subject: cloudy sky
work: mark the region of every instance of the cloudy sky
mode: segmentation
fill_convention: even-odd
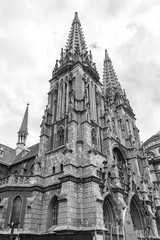
[[[45,106],[47,103],[47,93],[49,89],[49,81],[57,57],[59,60],[60,49],[65,46],[73,18],[77,10],[80,19],[88,49],[92,50],[93,57],[98,69],[101,79],[102,79],[103,68],[104,50],[107,49],[112,61],[122,87],[125,88],[128,97],[137,119],[137,125],[140,130],[140,137],[143,142],[152,135],[160,130],[160,0],[56,0],[0,0],[0,142],[9,146],[15,148],[17,140],[17,132],[21,124],[26,105],[29,101],[29,134],[27,142],[27,147],[39,141],[40,125]]]

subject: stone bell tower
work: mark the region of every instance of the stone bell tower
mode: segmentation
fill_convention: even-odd
[[[148,198],[150,179],[147,162],[144,156],[143,151],[140,145],[139,134],[135,121],[135,116],[126,95],[125,91],[123,91],[113,68],[112,62],[108,55],[107,51],[105,51],[103,85],[100,81],[96,66],[93,60],[91,51],[88,52],[80,22],[77,11],[73,20],[65,49],[61,49],[60,58],[55,64],[50,81],[50,89],[48,93],[48,103],[45,110],[41,126],[41,130],[39,151],[35,165],[35,173],[43,178],[42,208],[41,227],[42,232],[61,234],[67,231],[78,234],[87,233],[89,237],[84,239],[90,239],[94,236],[100,240],[106,236],[106,238],[123,239],[124,231],[124,225],[131,221],[133,239],[137,239],[134,232],[140,233],[144,236],[149,236],[149,233],[144,231],[147,225],[147,221],[143,216],[145,210],[149,216],[149,210],[146,210],[149,203]],[[154,225],[154,219],[151,224]]]

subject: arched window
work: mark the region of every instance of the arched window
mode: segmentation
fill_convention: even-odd
[[[18,196],[14,198],[12,206],[11,221],[9,222],[13,223],[12,222],[16,224],[15,227],[18,227],[19,221],[20,223],[20,219],[22,204],[22,200],[20,196]]]
[[[159,236],[160,236],[160,217],[158,213],[158,212],[155,213],[156,219],[156,224]]]
[[[92,144],[95,145],[97,144],[96,133],[95,129],[93,127],[91,131],[91,136]]]
[[[64,109],[66,115],[67,112],[67,82],[65,82],[65,98],[64,105],[65,103]]]
[[[128,184],[128,178],[126,164],[125,165],[125,160],[121,152],[118,148],[115,148],[113,151],[113,157],[115,161],[115,163],[117,166],[119,173],[119,178],[121,183],[124,184]]]
[[[55,172],[55,166],[53,166],[52,169],[52,174],[56,173]]]
[[[103,213],[104,223],[105,227],[109,230],[110,233],[112,233],[114,228],[115,228],[116,220],[114,209],[113,205],[110,198],[108,197],[106,197],[104,202],[103,209]]]
[[[58,204],[58,200],[57,197],[54,197],[51,201],[49,205],[48,212],[48,228],[49,228],[54,225],[57,225],[58,223],[58,206],[59,208]]]
[[[139,208],[138,205],[137,205],[135,200],[134,197],[131,199],[130,208],[130,212],[134,228],[134,230],[143,230],[143,222],[140,210],[140,206]]]
[[[60,172],[63,172],[63,164],[61,164],[60,167]]]
[[[15,175],[19,175],[19,171],[17,170],[15,170],[13,174]]]
[[[64,128],[61,126],[58,131],[57,133],[58,143],[58,147],[64,145]]]
[[[3,173],[0,169],[0,178],[3,178]]]
[[[63,105],[64,101],[63,103],[64,99],[64,98],[63,94],[64,92],[63,85],[63,80],[61,80],[60,87],[60,95],[61,93],[60,102],[60,115],[62,118],[63,114]]]

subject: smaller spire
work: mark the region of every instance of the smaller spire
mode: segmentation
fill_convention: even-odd
[[[18,143],[16,144],[23,144],[25,146],[26,141],[28,133],[28,112],[29,104],[28,102],[26,109],[23,119],[22,123],[18,132]]]
[[[76,23],[80,24],[81,27],[80,19],[79,21],[78,17],[78,12],[75,12],[75,16],[73,21],[72,24],[73,25],[74,24],[78,24]]]
[[[24,130],[27,134],[28,136],[28,113],[29,103],[27,103],[27,107],[25,112],[21,126],[19,130],[19,132],[23,131],[24,133]]]
[[[107,50],[105,48],[105,57],[104,61],[111,61],[108,54]]]
[[[24,112],[24,116],[22,122],[22,123],[18,132],[18,139],[16,151],[16,155],[17,155],[24,150],[26,150],[26,141],[28,133],[28,112],[29,104],[28,102],[26,109],[25,114]]]
[[[104,68],[103,75],[103,81],[104,93],[106,93],[106,90],[109,89],[115,90],[117,89],[121,90],[121,87],[117,77],[114,69],[112,63],[111,59],[109,57],[107,50],[105,50]]]

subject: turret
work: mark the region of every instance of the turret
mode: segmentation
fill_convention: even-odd
[[[26,141],[28,133],[28,110],[29,104],[27,104],[26,110],[24,115],[22,123],[18,132],[18,140],[16,150],[16,155],[17,155],[22,151],[26,149]]]

